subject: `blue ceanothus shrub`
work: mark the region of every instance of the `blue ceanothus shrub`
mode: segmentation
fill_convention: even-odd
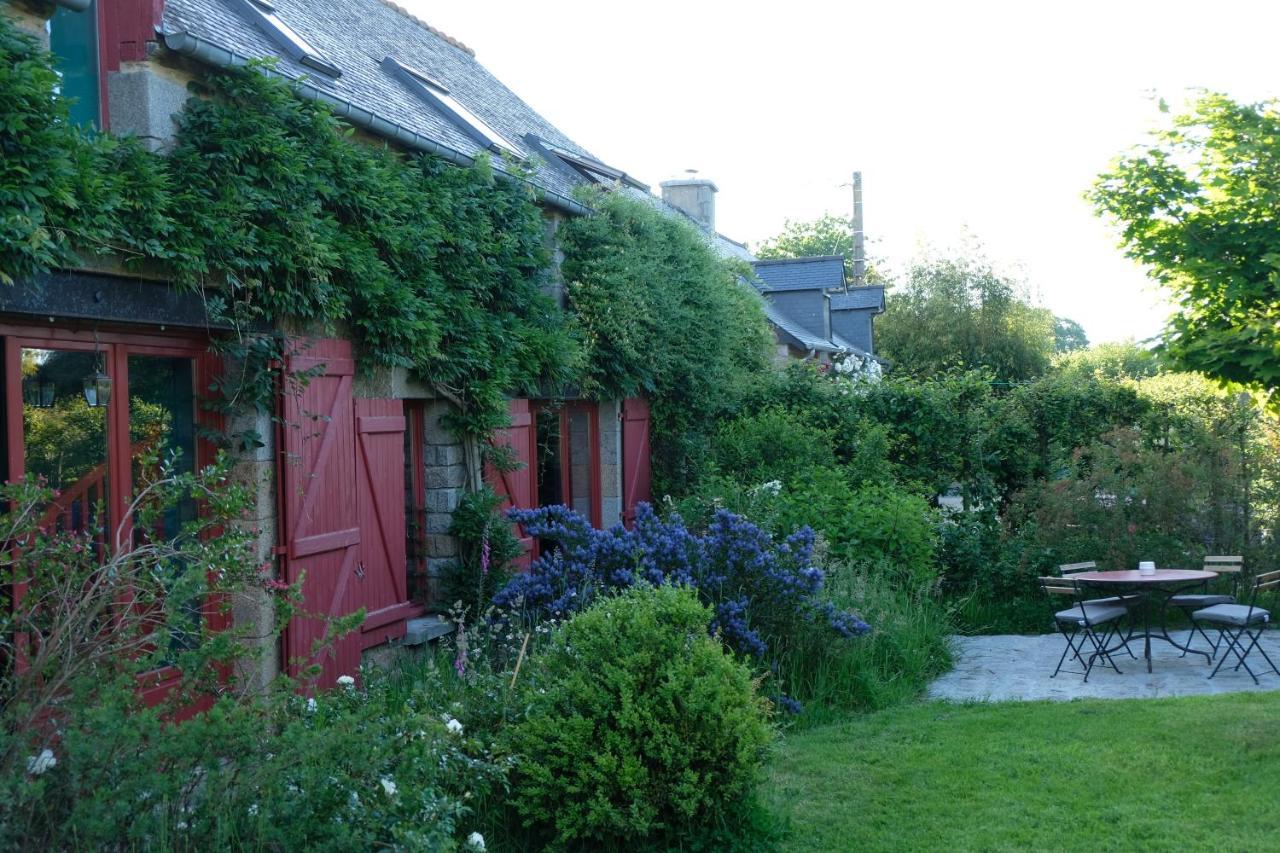
[[[851,637],[870,630],[861,618],[822,599],[823,572],[812,564],[814,531],[804,526],[780,542],[745,518],[720,509],[703,535],[691,533],[677,514],[661,520],[648,504],[638,504],[634,530],[618,525],[608,530],[595,530],[585,518],[563,505],[508,512],[509,518],[523,526],[526,534],[559,546],[546,548],[527,573],[515,577],[492,601],[501,610],[522,615],[529,621],[561,619],[586,608],[598,596],[612,594],[641,582],[693,587],[715,614],[709,629],[740,655],[768,660],[770,642],[791,636],[801,621],[820,622],[842,637]]]

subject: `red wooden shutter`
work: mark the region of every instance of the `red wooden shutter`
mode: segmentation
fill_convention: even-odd
[[[636,504],[651,501],[650,422],[650,413],[647,401],[641,398],[624,399],[622,409],[623,501],[622,521],[629,528],[634,524]]]
[[[366,648],[404,635],[405,621],[413,607],[408,594],[406,552],[404,433],[407,426],[401,399],[356,399],[355,404],[357,497],[360,531],[360,554],[356,581],[357,604],[366,608],[362,646]]]
[[[512,449],[514,457],[523,464],[516,470],[503,472],[486,465],[486,479],[497,494],[505,498],[501,506],[502,511],[512,508],[529,509],[537,507],[536,464],[536,440],[533,411],[528,399],[512,399],[510,405],[511,427],[495,432],[493,444],[498,447],[507,446]],[[516,571],[528,570],[534,555],[534,539],[528,536],[520,525],[515,525],[514,531],[524,550],[523,555],[515,560]]]
[[[288,387],[284,393],[282,438],[283,508],[285,531],[285,578],[290,584],[303,577],[303,613],[295,615],[285,631],[285,654],[291,675],[310,663],[319,663],[323,669],[316,683],[320,687],[334,686],[339,675],[354,675],[358,669],[361,647],[360,631],[348,634],[313,656],[312,645],[326,634],[326,620],[308,614],[337,617],[353,612],[357,608],[355,582],[361,536],[358,520],[352,387],[354,367],[349,341],[324,339],[296,342],[285,369],[291,374],[309,373],[306,387]]]

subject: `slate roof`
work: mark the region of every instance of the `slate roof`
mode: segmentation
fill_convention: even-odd
[[[864,310],[871,309],[882,313],[885,307],[884,296],[884,288],[880,286],[864,286],[851,288],[845,293],[831,295],[831,310]]]
[[[767,299],[763,303],[764,312],[768,320],[782,333],[783,337],[801,349],[833,353],[849,347],[845,347],[811,332],[789,318]]]
[[[756,274],[763,281],[765,292],[775,291],[840,288],[844,286],[844,258],[839,255],[791,259],[757,260],[753,264]]]
[[[336,79],[294,61],[262,26],[240,8],[237,0],[165,0],[162,31],[168,34],[185,33],[247,58],[278,57],[278,70],[290,78],[306,77],[308,83],[467,156],[475,157],[483,147],[446,115],[380,66],[387,56],[444,84],[450,94],[515,146],[524,158],[534,154],[532,183],[565,197],[588,179],[559,160],[548,164],[526,135],[580,158],[597,159],[548,122],[479,63],[469,49],[385,0],[271,0],[276,15],[299,34],[323,57],[342,71]],[[494,165],[501,170],[503,161],[495,155]]]

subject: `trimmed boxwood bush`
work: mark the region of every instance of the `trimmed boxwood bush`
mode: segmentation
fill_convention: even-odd
[[[765,748],[771,737],[766,701],[757,695],[750,670],[734,659],[706,629],[712,615],[692,590],[669,586],[640,586],[601,601],[567,621],[531,661],[525,688],[525,713],[507,731],[509,746],[517,758],[512,777],[513,807],[525,824],[554,846],[587,845],[604,849],[633,848],[638,844],[689,843],[749,805]]]

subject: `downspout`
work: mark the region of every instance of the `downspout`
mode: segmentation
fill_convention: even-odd
[[[275,69],[261,68],[262,72],[286,79],[295,85],[300,97],[326,104],[335,115],[378,136],[390,139],[412,149],[434,155],[458,166],[467,167],[474,165],[475,158],[440,144],[412,130],[302,80],[297,80]],[[214,66],[226,69],[243,67],[252,62],[250,58],[233,52],[205,39],[183,32],[172,33],[161,30],[159,34],[166,48]],[[538,186],[527,180],[496,169],[494,173],[499,179],[527,184],[533,188],[536,198],[572,214],[588,215],[594,212],[590,208],[568,197]]]

